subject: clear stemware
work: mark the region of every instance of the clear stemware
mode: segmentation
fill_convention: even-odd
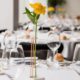
[[[24,52],[22,46],[20,45],[19,44],[16,48],[12,48],[10,51],[9,56],[9,70],[7,71],[10,76],[11,74],[12,78],[13,80],[14,78],[14,80],[19,78],[19,77],[23,72],[25,68],[24,69],[25,65],[24,67],[25,63],[24,56]]]
[[[50,49],[52,52],[51,58],[52,56],[51,60],[53,61],[54,55],[56,54],[58,47],[59,49],[60,43],[58,42],[52,42],[47,44]]]
[[[5,60],[6,65],[6,69],[10,68],[9,67],[9,61],[10,55],[9,57],[11,49],[17,48],[16,47],[17,45],[16,36],[14,32],[15,31],[7,31],[4,36],[4,42],[3,40],[4,48],[3,53],[3,57]]]

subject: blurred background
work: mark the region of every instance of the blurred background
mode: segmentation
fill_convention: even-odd
[[[38,1],[36,0],[0,0],[0,29],[8,29],[12,30],[17,28],[20,24],[23,24],[28,21],[28,17],[27,19],[26,15],[22,14],[24,13],[25,6],[26,6],[30,7],[28,6],[29,4],[27,3],[32,2]],[[58,4],[59,4],[61,5],[57,5],[57,6],[61,6],[64,7],[65,13],[66,13],[72,17],[75,18],[78,16],[80,16],[80,0],[54,0],[54,1],[52,0],[37,0],[39,1],[47,6],[51,6],[49,5],[54,6],[56,6],[56,5],[55,1],[59,1],[58,2]],[[44,20],[47,16],[47,12],[44,17],[43,15],[40,20],[44,18]]]

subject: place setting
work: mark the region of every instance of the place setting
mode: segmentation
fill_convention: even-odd
[[[0,27],[0,80],[80,80],[80,13],[79,6],[80,8],[79,2],[80,4],[79,0],[72,0],[74,1],[66,0],[21,0],[9,0],[5,1],[3,0],[1,1],[0,2]]]

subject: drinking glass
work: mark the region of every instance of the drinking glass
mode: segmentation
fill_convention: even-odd
[[[23,49],[21,45],[19,45],[15,48],[13,48],[10,50],[9,57],[9,68],[10,66],[9,71],[11,73],[9,73],[12,77],[12,78],[16,80],[16,79],[20,78],[19,77],[23,72],[24,70],[25,72],[24,68],[25,66],[24,53]]]
[[[4,41],[3,42],[4,46],[3,53],[3,57],[5,60],[5,62],[6,66],[5,64],[7,70],[9,68],[9,64],[10,54],[11,49],[12,49],[16,48],[17,44],[15,32],[13,31],[7,31],[4,36]]]
[[[58,48],[60,47],[60,43],[58,42],[51,42],[47,44],[50,49],[52,52],[51,58],[52,56],[51,60],[53,61],[53,58],[56,53]]]
[[[17,40],[16,35],[14,31],[10,31],[12,32],[7,32],[5,35],[4,40],[4,44],[6,49],[11,49],[16,47],[17,46],[16,43],[17,45]]]

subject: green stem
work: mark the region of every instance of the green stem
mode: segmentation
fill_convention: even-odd
[[[35,68],[35,80],[36,80],[37,75],[36,62],[36,51],[37,53],[36,49],[37,37],[37,18],[36,20],[37,15],[35,18],[36,22],[35,27],[35,42],[34,46],[35,44],[34,49],[34,56]]]

